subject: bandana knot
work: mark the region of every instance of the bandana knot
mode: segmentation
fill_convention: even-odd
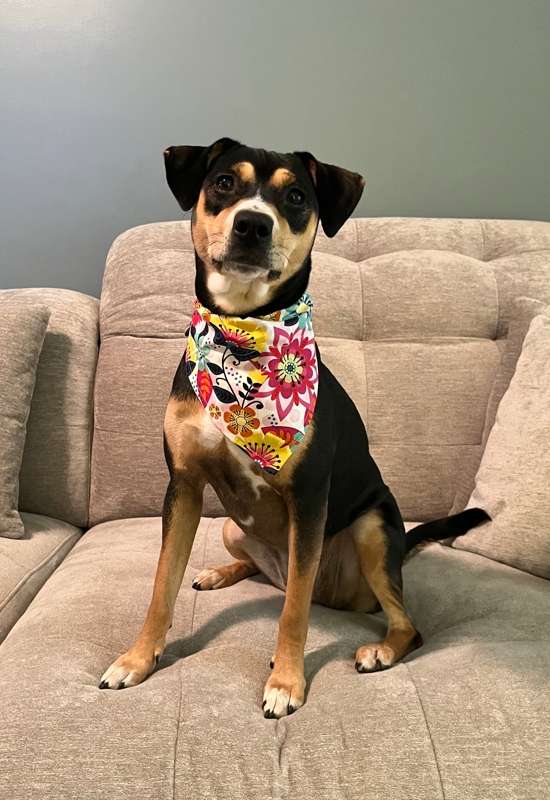
[[[318,392],[318,363],[312,324],[312,299],[305,292],[296,304],[262,317],[237,317],[214,314],[196,300],[189,330],[185,356],[186,370],[194,392],[216,427],[231,441],[268,472],[275,473],[285,464],[301,441],[313,416]]]

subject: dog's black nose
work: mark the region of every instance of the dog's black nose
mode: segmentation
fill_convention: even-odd
[[[238,240],[252,244],[268,244],[271,238],[273,226],[273,220],[269,215],[244,209],[236,214],[233,223],[233,234]]]

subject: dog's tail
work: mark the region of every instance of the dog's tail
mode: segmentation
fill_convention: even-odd
[[[479,508],[471,508],[457,514],[441,519],[422,524],[410,530],[406,535],[406,551],[408,552],[417,545],[428,540],[435,541],[463,535],[471,529],[491,519],[486,512]]]

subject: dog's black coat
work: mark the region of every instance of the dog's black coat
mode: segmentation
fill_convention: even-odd
[[[314,416],[315,433],[311,443],[295,474],[297,500],[306,507],[314,503],[321,485],[328,484],[328,504],[325,535],[329,537],[346,528],[364,512],[376,508],[381,509],[392,544],[391,551],[396,548],[401,558],[411,548],[425,539],[440,539],[460,535],[472,527],[489,519],[485,513],[477,509],[455,517],[419,526],[406,536],[402,518],[398,505],[370,453],[367,432],[353,401],[323,362],[317,347],[319,370],[318,400]],[[270,175],[279,167],[289,168],[299,177],[306,193],[306,204],[297,210],[283,205],[276,190],[267,188],[263,192],[263,198],[283,213],[293,231],[303,231],[311,211],[319,214],[328,235],[348,216],[350,182],[343,180],[326,165],[320,165],[309,152],[281,154],[242,145],[230,139],[223,139],[218,149],[220,153],[207,161],[212,148],[196,148],[197,167],[191,175],[187,164],[184,198],[169,156],[167,163],[167,175],[170,186],[183,208],[187,209],[193,205],[201,187],[205,188],[205,209],[209,214],[217,215],[232,200],[216,197],[209,190],[216,177],[238,160],[253,163],[258,181],[267,183]],[[266,304],[250,310],[247,316],[261,316],[296,303],[307,288],[311,270],[311,258],[309,254],[298,272],[282,284],[276,295]],[[216,313],[221,313],[206,285],[204,265],[196,252],[196,295],[202,304]],[[193,391],[181,362],[174,380],[173,393],[179,396],[190,395]],[[314,185],[305,165],[315,160],[318,185]],[[241,197],[251,196],[253,192],[244,185],[239,188]]]

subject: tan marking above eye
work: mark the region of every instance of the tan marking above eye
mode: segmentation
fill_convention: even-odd
[[[232,167],[233,171],[237,174],[242,181],[247,182],[253,182],[256,180],[256,176],[255,169],[252,163],[247,161],[237,163]]]
[[[280,167],[275,170],[271,176],[269,180],[270,185],[276,188],[281,188],[292,183],[297,179],[294,173],[286,168]]]

